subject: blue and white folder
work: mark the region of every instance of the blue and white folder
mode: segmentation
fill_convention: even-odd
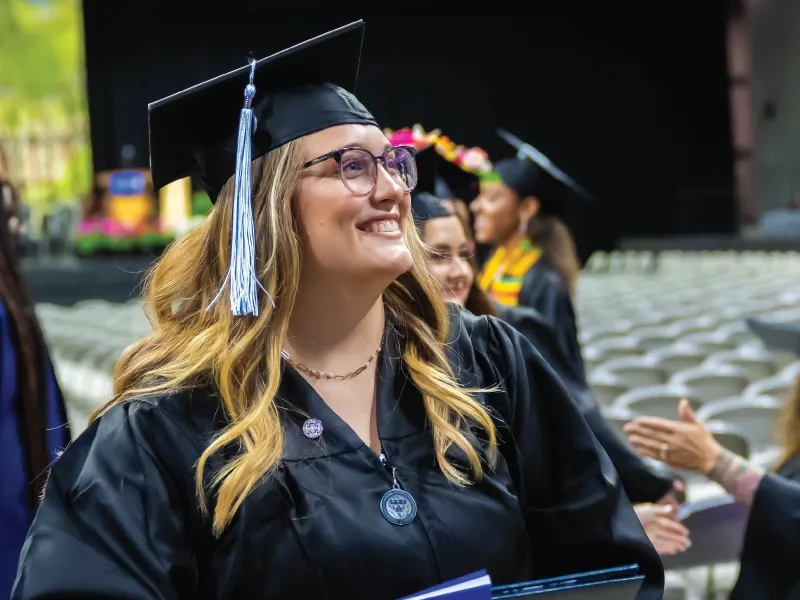
[[[430,599],[445,600],[491,600],[491,577],[483,570],[443,583],[399,600],[426,600]]]
[[[497,587],[492,590],[491,600],[496,600],[533,598],[538,599],[546,595],[555,600],[634,600],[644,580],[644,576],[639,575],[639,566],[634,564],[626,566],[576,574]]]
[[[540,598],[546,594],[554,600],[634,600],[645,578],[639,574],[639,566],[634,564],[626,566],[496,587],[492,588],[490,576],[484,571],[476,572],[405,597],[399,600],[523,600],[527,598]]]

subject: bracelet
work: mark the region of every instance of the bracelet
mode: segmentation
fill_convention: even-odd
[[[724,481],[731,471],[733,471],[736,467],[741,465],[741,458],[725,449],[722,449],[716,462],[707,476],[711,480],[722,485]]]
[[[721,485],[736,501],[752,506],[756,492],[759,487],[764,474],[762,470],[751,465],[743,458],[726,450],[722,450],[714,466],[707,475],[709,479]]]

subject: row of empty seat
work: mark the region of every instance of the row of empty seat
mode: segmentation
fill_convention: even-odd
[[[774,459],[778,416],[800,371],[798,356],[770,351],[754,338],[743,321],[745,317],[756,316],[774,320],[800,322],[800,256],[795,253],[701,253],[667,252],[657,256],[647,253],[595,254],[579,281],[577,304],[583,348],[590,381],[609,421],[619,428],[640,413],[676,419],[679,399],[687,397],[721,444],[739,454],[767,464]],[[110,398],[113,367],[125,347],[151,329],[138,300],[116,305],[98,301],[87,301],[70,308],[44,304],[37,307],[67,401],[73,430],[81,431],[90,413]],[[706,594],[704,576],[670,572],[668,598],[698,598]],[[718,492],[687,474],[690,498]],[[723,588],[729,584],[736,571],[734,565],[720,581]]]
[[[800,256],[795,252],[729,252],[665,252],[657,256],[644,252],[618,252],[593,256],[580,280],[577,310],[581,326],[581,339],[591,382],[609,420],[621,431],[624,424],[640,413],[676,419],[678,402],[685,396],[694,405],[709,430],[723,446],[768,469],[780,455],[776,436],[782,413],[800,371],[797,354],[770,351],[750,333],[743,319],[753,316],[778,322],[800,322]],[[734,563],[711,568],[668,573],[668,596],[693,598],[727,597],[739,567]],[[721,487],[686,472],[689,499],[700,499],[722,493]]]

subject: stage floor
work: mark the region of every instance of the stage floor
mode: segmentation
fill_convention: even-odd
[[[80,259],[73,257],[50,257],[40,259],[23,261],[22,268],[31,294],[35,302],[45,302],[68,306],[83,300],[100,299],[112,302],[123,302],[137,297],[142,277],[152,263],[149,259]]]
[[[661,237],[633,237],[620,239],[618,246],[620,250],[646,251],[657,252],[674,250],[689,251],[800,251],[800,231],[798,237],[779,237],[765,236],[753,231],[740,234],[707,234]]]
[[[143,275],[152,264],[152,260],[144,258],[115,258],[81,259],[70,257],[51,257],[23,261],[23,270],[28,282],[28,286],[35,301],[71,305],[83,300],[100,299],[112,302],[124,302],[138,296]],[[644,251],[656,253],[667,251],[770,251],[775,252],[800,251],[800,238],[784,238],[766,237],[751,233],[742,235],[699,235],[656,238],[625,238],[620,240],[618,247],[624,251]]]

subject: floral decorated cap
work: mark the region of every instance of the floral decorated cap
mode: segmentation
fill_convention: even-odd
[[[439,128],[428,132],[419,124],[415,124],[413,127],[396,130],[385,129],[385,133],[390,142],[394,145],[410,145],[422,151],[432,147],[446,162],[474,176],[481,181],[499,181],[499,177],[493,173],[493,165],[487,153],[479,147],[472,147],[456,144],[448,137],[443,135]]]

